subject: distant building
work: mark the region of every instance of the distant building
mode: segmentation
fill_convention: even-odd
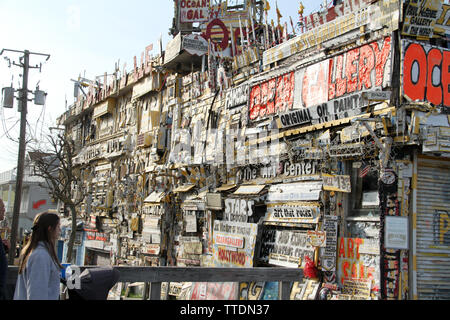
[[[57,209],[57,202],[52,200],[45,185],[45,179],[33,175],[33,162],[38,158],[49,154],[38,152],[29,152],[26,157],[25,164],[19,220],[18,227],[19,240],[26,230],[31,230],[34,218],[37,214],[44,211]],[[5,205],[5,219],[0,225],[3,230],[9,230],[12,224],[12,220],[14,204],[16,181],[16,169],[11,170],[0,173],[0,193]]]

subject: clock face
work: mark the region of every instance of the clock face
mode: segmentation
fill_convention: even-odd
[[[393,184],[395,181],[395,174],[392,172],[390,171],[386,171],[381,177],[382,182],[386,184]]]

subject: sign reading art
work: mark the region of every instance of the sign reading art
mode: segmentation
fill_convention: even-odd
[[[347,280],[370,280],[375,281],[374,286],[379,286],[379,278],[380,272],[379,261],[380,259],[379,254],[368,254],[362,252],[370,252],[369,248],[365,248],[365,241],[369,239],[353,238],[339,238],[338,251],[338,263],[337,274],[338,280],[342,285]]]
[[[207,22],[209,18],[208,12],[209,8],[210,2],[209,0],[179,0],[178,2],[180,15],[180,19],[181,23],[205,22]]]
[[[302,232],[282,230],[267,229],[263,231],[262,238],[262,242],[260,256],[261,260],[269,264],[296,268],[305,266],[305,256],[308,256],[312,260],[314,260],[315,249],[309,242],[306,232]]]
[[[294,72],[291,72],[284,75],[274,78],[252,87],[250,92],[249,113],[250,120],[254,120],[254,121],[263,119],[268,116],[278,114],[292,109],[294,101],[294,89],[295,79]]]
[[[404,55],[403,60],[403,94],[409,99],[413,101],[427,101],[437,106],[445,106],[450,107],[450,94],[449,90],[450,82],[450,50],[448,49],[434,47],[424,44],[403,40],[402,43]]]
[[[220,221],[216,220],[214,221],[213,242],[213,256],[214,266],[219,267],[253,267],[253,262],[257,230],[257,224]]]

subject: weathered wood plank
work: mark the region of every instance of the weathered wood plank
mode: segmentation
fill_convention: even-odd
[[[303,276],[303,270],[294,268],[223,268],[212,268],[192,267],[188,268],[182,267],[137,267],[115,266],[113,267],[119,271],[119,282],[222,282],[267,281],[280,281],[285,282],[300,281]],[[15,283],[17,278],[18,267],[11,265],[8,269],[8,283]],[[94,266],[81,266],[81,271],[87,268],[94,268]]]

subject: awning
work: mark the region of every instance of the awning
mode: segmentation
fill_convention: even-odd
[[[146,203],[160,203],[165,196],[167,194],[164,192],[159,192],[155,191],[149,195],[144,201]]]
[[[245,186],[241,186],[232,194],[237,195],[257,195],[267,186],[265,185],[243,185]]]
[[[238,185],[234,184],[229,185],[225,184],[226,185],[223,185],[218,188],[216,188],[216,191],[228,191],[236,187]]]
[[[171,191],[175,193],[183,192],[187,192],[194,188],[196,186],[192,184],[190,184],[188,185],[180,186],[176,188],[173,190]]]

